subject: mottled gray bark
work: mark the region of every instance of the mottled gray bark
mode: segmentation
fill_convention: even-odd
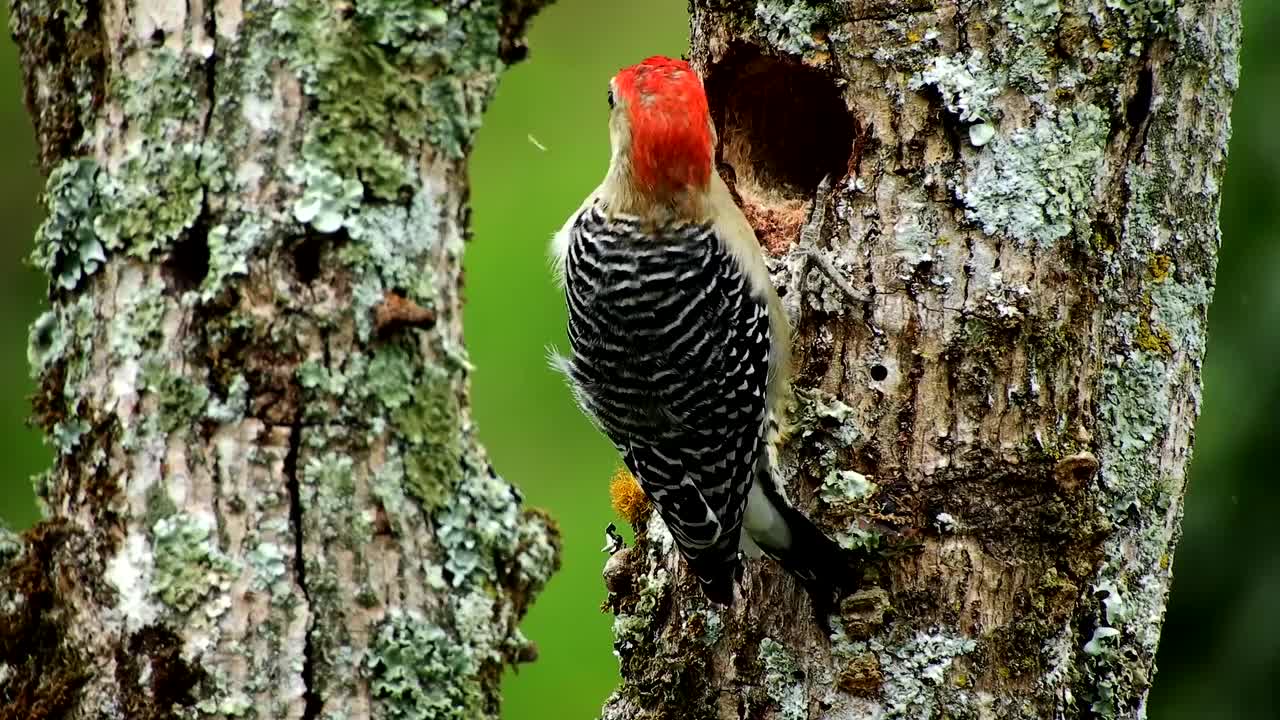
[[[704,76],[722,140],[721,158],[762,238],[797,331],[797,428],[781,451],[791,498],[850,546],[898,547],[865,571],[860,592],[845,601],[829,638],[812,622],[807,600],[773,563],[754,563],[745,574],[742,601],[724,613],[707,606],[670,549],[657,520],[608,570],[623,683],[605,706],[605,718],[1142,718],[1170,582],[1200,391],[1200,369],[1219,238],[1218,208],[1237,73],[1239,14],[1235,0],[858,0],[836,3],[694,1],[691,57]]]
[[[357,3],[130,0],[109,3],[45,0],[14,3],[11,16],[45,172],[48,217],[36,239],[35,261],[50,275],[49,310],[33,324],[29,356],[39,382],[35,418],[48,432],[58,457],[36,488],[48,519],[0,549],[0,716],[34,718],[262,717],[267,718],[496,718],[501,668],[534,655],[516,624],[559,561],[556,527],[542,515],[522,508],[517,490],[496,475],[473,435],[461,322],[460,267],[467,222],[465,162],[474,131],[503,66],[521,56],[523,27],[541,1],[428,3],[370,0]]]

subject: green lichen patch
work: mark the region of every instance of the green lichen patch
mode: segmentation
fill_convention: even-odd
[[[1176,351],[1183,351],[1195,358],[1203,357],[1205,349],[1205,335],[1203,331],[1208,307],[1212,297],[1212,288],[1205,277],[1199,276],[1183,281],[1170,280],[1158,282],[1151,292],[1153,322],[1165,330],[1171,348]],[[1158,264],[1154,272],[1161,272]]]
[[[207,272],[196,295],[200,301],[207,303],[217,297],[226,286],[228,280],[235,276],[242,276],[248,274],[248,259],[253,249],[262,242],[266,234],[263,227],[249,220],[245,220],[234,228],[220,223],[209,230],[206,239],[209,256]]]
[[[211,395],[207,386],[183,375],[175,374],[159,363],[151,363],[144,368],[140,376],[142,386],[158,400],[156,412],[147,416],[142,422],[142,435],[149,435],[156,432],[169,433],[184,431],[195,426],[195,422],[203,417]],[[124,440],[131,447],[135,438],[127,436]]]
[[[638,580],[635,594],[627,598],[625,603],[620,607],[613,624],[615,650],[620,653],[636,651],[652,642],[652,634],[653,626],[657,619],[656,612],[668,597],[672,587],[672,583],[665,569],[660,567],[651,572],[642,575]]]
[[[107,347],[114,357],[120,360],[130,360],[140,357],[144,349],[151,350],[157,346],[161,338],[161,324],[166,308],[165,287],[158,279],[154,279],[128,291],[120,300],[118,311],[107,329]]]
[[[416,504],[406,492],[404,480],[404,464],[398,449],[391,448],[384,462],[376,469],[371,478],[370,489],[372,495],[386,514],[388,523],[393,534],[402,535],[410,532],[421,523]],[[443,580],[443,574],[439,572],[439,578],[429,582],[434,589],[444,589],[446,585]]]
[[[203,123],[203,102],[197,89],[203,87],[203,72],[200,60],[160,47],[136,55],[134,72],[111,74],[107,93],[119,106],[136,140],[122,146],[112,172],[99,174],[98,193],[101,207],[93,226],[107,250],[123,250],[145,259],[175,243],[198,220],[204,203],[204,176],[201,169],[202,150],[193,129]]]
[[[332,233],[340,230],[347,219],[359,206],[364,194],[364,186],[355,178],[345,179],[326,167],[306,166],[297,169],[293,180],[304,186],[304,191],[292,208],[294,217],[299,223],[309,224],[321,233]]]
[[[415,390],[414,375],[420,360],[411,356],[410,351],[402,345],[385,345],[376,348],[365,373],[366,387],[387,409],[397,410],[405,406],[415,399]],[[448,382],[448,378],[443,378],[444,383]]]
[[[214,524],[211,518],[184,513],[179,513],[158,521],[152,528],[154,562],[153,581],[149,591],[166,605],[176,611],[186,613],[204,604],[212,592],[226,590],[236,569],[234,563],[218,548],[213,531]]]
[[[285,5],[272,16],[272,27],[282,52],[302,80],[304,92],[315,101],[314,114],[302,146],[302,166],[296,170],[304,180],[305,215],[331,229],[349,209],[343,199],[357,183],[371,199],[397,201],[402,192],[417,185],[415,160],[427,145],[445,157],[460,159],[468,148],[493,89],[493,80],[502,65],[498,57],[499,2],[482,2],[442,9],[403,0],[377,0],[359,3],[349,13],[332,4],[313,0]]]
[[[410,402],[396,408],[392,416],[398,430],[407,443],[405,454],[406,488],[429,511],[439,507],[452,489],[458,485],[462,476],[462,445],[458,432],[460,412],[456,391],[447,375],[440,371],[434,371],[419,380]],[[486,488],[485,493],[497,490]]]
[[[79,447],[81,439],[92,429],[86,421],[79,418],[65,418],[55,424],[50,433],[49,439],[60,455],[67,456],[71,454]]]
[[[305,411],[310,419],[339,419],[380,432],[379,428],[389,426],[403,445],[403,453],[400,459],[406,491],[429,512],[439,508],[463,478],[464,455],[463,442],[458,432],[462,416],[454,374],[433,365],[424,366],[407,340],[377,345],[366,355],[351,356],[343,368],[327,367],[313,359],[302,363],[297,370],[298,382],[318,399],[308,404]]]
[[[1204,278],[1181,283],[1172,272],[1135,305],[1114,294],[1113,301],[1133,309],[1117,313],[1108,324],[1113,337],[1131,339],[1132,346],[1112,353],[1103,368],[1098,396],[1100,457],[1100,509],[1126,531],[1110,537],[1104,547],[1105,561],[1094,577],[1091,632],[1081,639],[1087,681],[1076,692],[1100,718],[1120,717],[1128,697],[1146,690],[1151,680],[1149,671],[1159,640],[1159,623],[1152,620],[1163,615],[1168,579],[1167,540],[1163,523],[1145,519],[1172,513],[1180,491],[1151,459],[1165,441],[1173,410],[1174,373],[1194,372],[1188,368],[1203,354],[1205,313],[1211,292]],[[1119,285],[1110,292],[1121,292]]]
[[[1166,361],[1158,354],[1143,350],[1133,350],[1122,362],[1104,367],[1099,390],[1100,427],[1105,428],[1100,437],[1103,447],[1100,476],[1104,488],[1115,494],[1107,512],[1114,518],[1123,518],[1135,502],[1151,502],[1159,494],[1158,469],[1147,462],[1147,455],[1168,423],[1171,410],[1165,376],[1167,369]]]
[[[273,598],[282,598],[288,595],[290,591],[286,558],[289,557],[285,548],[274,542],[261,542],[248,551],[245,558],[253,572],[254,587],[259,590],[269,592]]]
[[[325,543],[337,543],[346,549],[355,550],[367,542],[371,533],[368,523],[360,521],[356,512],[356,488],[354,475],[354,460],[350,455],[337,453],[324,453],[308,458],[301,471],[300,484],[302,506],[308,509],[310,517],[323,518],[313,526]],[[314,433],[307,432],[308,440],[319,441]]]
[[[863,437],[863,433],[855,419],[855,410],[839,398],[825,391],[818,389],[811,390],[797,389],[795,393],[796,404],[790,422],[790,432],[794,437],[797,433],[802,440],[820,440],[830,445],[831,454],[825,457],[830,463],[835,463],[835,453],[840,450],[847,450]]]
[[[367,675],[372,696],[380,706],[384,717],[400,720],[469,720],[484,714],[485,694],[479,672],[479,664],[467,645],[459,642],[441,627],[413,612],[393,610],[382,623],[374,628],[369,649],[360,666]]]
[[[205,417],[212,421],[220,423],[231,423],[242,419],[248,408],[248,397],[249,387],[248,382],[243,374],[237,373],[232,376],[230,384],[227,389],[225,398],[212,397],[207,405]]]
[[[98,165],[90,158],[76,158],[57,165],[48,177],[44,197],[46,218],[37,231],[31,262],[43,271],[50,280],[51,288],[66,291],[74,290],[84,278],[91,276],[106,260],[105,249],[94,228],[94,223],[101,209],[98,194]]]
[[[1004,18],[1007,24],[1017,33],[1024,38],[1047,31],[1057,24],[1061,11],[1059,0],[1013,0],[1005,9]]]
[[[69,340],[61,323],[61,314],[53,309],[43,312],[32,324],[28,338],[28,360],[33,378],[41,375],[63,357]]]
[[[438,540],[446,552],[445,569],[454,587],[470,582],[495,582],[499,579],[494,562],[495,554],[512,558],[519,538],[520,508],[514,489],[500,477],[486,472],[473,472],[467,474],[454,490],[450,504],[435,513]]]
[[[1092,105],[1083,105],[1069,113],[1063,112],[1053,119],[1042,116],[1033,126],[997,138],[982,150],[957,194],[967,207],[966,215],[989,235],[1006,234],[1021,244],[1046,246],[1077,231],[1088,232],[1084,210],[1088,206],[1101,164],[1109,125],[1102,110]]]
[[[375,271],[382,284],[376,299],[381,300],[381,289],[396,289],[404,292],[408,298],[427,307],[436,300],[436,278],[433,268],[420,260],[440,249],[442,232],[439,226],[439,210],[431,193],[425,190],[415,194],[407,208],[399,205],[367,205],[347,223],[353,241],[344,258],[353,265],[361,264]],[[455,258],[461,255],[461,247],[445,246],[446,253]]]

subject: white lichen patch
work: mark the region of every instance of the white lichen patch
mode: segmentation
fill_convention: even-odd
[[[1171,351],[1186,351],[1193,357],[1203,357],[1206,337],[1203,331],[1204,313],[1212,296],[1212,290],[1203,277],[1197,277],[1186,282],[1169,281],[1157,283],[1152,290],[1152,323],[1168,336]]]
[[[994,126],[986,122],[979,122],[970,126],[968,131],[971,144],[975,147],[981,147],[987,144],[995,137],[996,133]]]
[[[993,272],[988,275],[986,291],[981,295],[985,307],[984,311],[1009,326],[1020,324],[1026,318],[1026,310],[1031,298],[1031,288],[1024,283],[1011,284],[1006,282],[1002,272]]]
[[[501,548],[505,554],[514,550],[519,525],[519,508],[510,486],[500,478],[486,473],[471,473],[456,491],[453,503],[436,516],[438,538],[441,545],[449,553],[445,566],[456,587],[469,580],[474,573],[491,580],[496,579],[491,557],[494,548]]]
[[[884,718],[910,718],[952,716],[955,704],[965,705],[967,701],[961,694],[948,692],[947,673],[955,659],[975,650],[977,644],[973,639],[941,629],[935,629],[929,632],[919,632],[907,641],[888,645],[874,639],[867,644],[880,658],[880,664],[884,671],[883,696]]]
[[[235,422],[242,418],[248,407],[248,382],[242,373],[236,373],[232,379],[225,398],[212,397],[206,409],[205,416],[212,421],[222,423],[230,423]]]
[[[823,20],[817,7],[803,2],[790,2],[783,0],[759,0],[756,4],[754,14],[769,46],[779,48],[797,55],[807,55],[822,48],[826,44],[815,34],[815,26]]]
[[[466,638],[468,643],[472,645],[474,656],[481,660],[500,662],[502,657],[500,653],[500,639],[495,622],[496,612],[494,598],[485,592],[476,591],[464,594],[453,602],[455,626],[460,636]]]
[[[978,155],[957,193],[968,209],[966,215],[989,235],[1006,234],[1020,244],[1046,246],[1072,233],[1089,203],[1101,166],[1108,129],[1105,113],[1094,105],[1084,105],[1069,113],[1061,113],[1056,118],[1042,117],[1034,125],[997,138]]]
[[[131,633],[155,622],[160,608],[150,601],[151,581],[154,558],[147,538],[139,533],[132,533],[125,538],[118,553],[108,561],[105,577],[108,582],[116,588],[118,600],[116,610],[123,619],[126,629]]]
[[[1113,11],[1122,15],[1126,26],[1131,34],[1138,35],[1145,33],[1151,28],[1157,28],[1161,27],[1175,8],[1175,0],[1105,0],[1103,4],[1108,11]],[[1100,20],[1105,19],[1105,14],[1095,5],[1094,16]]]
[[[936,57],[928,67],[911,78],[908,86],[913,90],[918,90],[926,86],[936,87],[942,97],[945,107],[963,122],[989,121],[993,117],[993,101],[1001,91],[1002,81],[988,69],[984,54],[975,50],[966,57]]]
[[[328,169],[310,165],[296,167],[291,174],[294,180],[304,186],[303,192],[293,207],[293,217],[300,223],[311,226],[320,233],[332,233],[342,228],[349,215],[358,208],[364,193],[363,185],[355,178],[343,178]]]
[[[876,491],[877,485],[862,474],[851,470],[832,470],[824,479],[819,491],[820,498],[829,504],[835,505],[853,502],[867,498]]]

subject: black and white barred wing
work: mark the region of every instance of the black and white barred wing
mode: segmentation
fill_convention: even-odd
[[[751,295],[747,278],[708,225],[684,224],[656,230],[627,219],[606,218],[596,207],[588,207],[572,226],[565,254],[565,282],[572,358],[562,363],[582,407],[613,442],[655,504],[699,578],[719,568],[733,569],[730,554],[736,553],[744,506],[759,453],[765,416],[770,334],[767,310],[762,299]]]

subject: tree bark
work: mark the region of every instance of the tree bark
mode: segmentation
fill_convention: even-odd
[[[659,520],[640,523],[636,545],[611,558],[606,570],[623,681],[604,709],[605,718],[1143,718],[1169,586],[1201,386],[1200,370],[1219,239],[1217,217],[1237,72],[1239,13],[1235,0],[960,0],[859,0],[837,3],[693,1],[691,56],[704,78],[721,141],[720,158],[765,246],[796,330],[796,428],[781,449],[782,474],[793,500],[848,545],[893,550],[867,568],[826,636],[812,620],[807,599],[774,563],[751,564],[736,605],[724,612],[707,605],[678,561]]]
[[[35,414],[58,453],[53,467],[36,485],[47,518],[21,538],[0,542],[0,717],[53,718],[269,717],[274,718],[496,718],[502,667],[535,655],[516,625],[559,561],[557,528],[493,471],[474,435],[468,401],[468,363],[462,342],[460,274],[467,219],[466,161],[473,135],[502,68],[523,56],[522,29],[543,0],[422,3],[386,1],[281,3],[33,0],[12,5],[12,23],[48,186],[33,260],[50,274],[49,309],[33,325],[29,353],[39,383]]]

